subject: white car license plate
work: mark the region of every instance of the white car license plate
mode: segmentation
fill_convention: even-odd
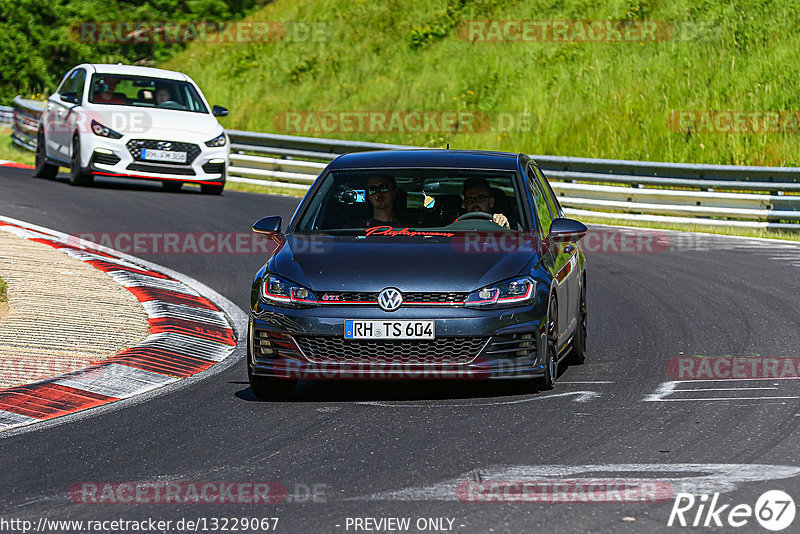
[[[142,149],[141,156],[142,160],[163,161],[185,163],[187,158],[187,152],[177,152],[152,149]]]
[[[435,339],[435,321],[431,320],[416,321],[412,320],[397,320],[393,321],[373,320],[345,320],[344,331],[344,339]]]

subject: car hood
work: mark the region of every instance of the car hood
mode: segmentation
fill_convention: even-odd
[[[347,291],[374,292],[389,287],[395,287],[402,291],[441,291],[468,292],[519,274],[535,255],[530,249],[507,252],[467,252],[457,238],[437,238],[333,237],[290,235],[283,246],[270,261],[270,271],[316,291]]]
[[[121,134],[137,139],[189,140],[196,142],[205,142],[217,136],[224,130],[214,115],[183,111],[134,107],[130,106],[95,105],[90,108],[86,107],[88,117],[97,121]]]

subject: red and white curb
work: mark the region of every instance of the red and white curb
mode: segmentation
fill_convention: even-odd
[[[5,217],[0,217],[0,229],[39,243],[49,245],[106,273],[132,293],[141,303],[148,316],[150,335],[137,345],[124,349],[115,355],[77,371],[33,383],[0,390],[0,431],[48,420],[136,396],[203,372],[224,361],[232,355],[237,345],[237,335],[230,315],[236,315],[236,324],[241,322],[243,313],[231,303],[202,284],[170,270],[107,248],[79,240],[65,234]]]
[[[0,167],[7,167],[27,169],[34,169],[35,167],[31,165],[20,163],[15,162],[7,160],[0,160]]]

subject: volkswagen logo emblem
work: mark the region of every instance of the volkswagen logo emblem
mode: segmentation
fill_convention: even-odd
[[[379,293],[378,298],[378,305],[383,310],[389,312],[399,309],[402,304],[403,300],[402,296],[399,290],[394,288],[386,288]]]
[[[157,144],[157,148],[163,150],[170,150],[172,146],[172,142],[158,142]]]

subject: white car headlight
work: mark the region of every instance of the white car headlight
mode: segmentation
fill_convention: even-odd
[[[105,126],[94,120],[91,120],[91,126],[92,132],[96,135],[113,139],[121,139],[123,135]]]
[[[226,145],[226,137],[224,132],[215,138],[205,142],[205,145],[209,147],[220,147]]]

